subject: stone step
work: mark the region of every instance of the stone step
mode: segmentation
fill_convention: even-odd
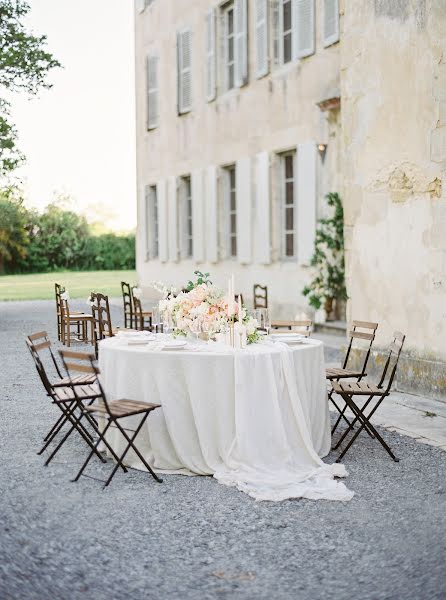
[[[315,332],[319,332],[317,333],[346,337],[347,325],[345,321],[328,321],[323,323],[315,323],[314,328]]]

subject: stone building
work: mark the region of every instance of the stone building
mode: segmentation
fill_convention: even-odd
[[[234,272],[237,289],[249,304],[254,283],[267,284],[273,316],[291,318],[309,306],[300,292],[308,280],[317,219],[324,214],[324,194],[339,191],[344,203],[348,299],[346,317],[380,322],[377,345],[384,348],[394,328],[407,333],[407,345],[399,386],[415,390],[429,382],[432,397],[446,397],[446,199],[443,181],[446,169],[446,1],[438,0],[140,0],[135,11],[138,212],[137,267],[141,285],[150,294],[149,282],[160,279],[177,285],[188,280],[195,268],[212,272],[213,281],[223,283]]]

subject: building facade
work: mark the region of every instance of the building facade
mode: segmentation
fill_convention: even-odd
[[[394,328],[407,333],[407,351],[401,377],[401,386],[416,390],[416,381],[430,380],[429,394],[442,398],[446,395],[446,208],[444,179],[446,168],[446,4],[441,0],[239,0],[140,0],[135,10],[138,211],[137,266],[140,283],[150,297],[150,282],[160,279],[178,286],[187,281],[195,269],[210,271],[213,281],[223,283],[234,272],[238,288],[249,305],[254,282],[267,285],[274,318],[291,318],[309,308],[301,293],[311,274],[309,267],[317,219],[325,214],[324,197],[329,192],[339,192],[344,202],[348,299],[347,317],[380,322],[378,345],[384,347]]]

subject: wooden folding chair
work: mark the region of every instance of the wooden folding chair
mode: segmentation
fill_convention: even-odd
[[[93,456],[97,451],[98,446],[103,443],[113,456],[116,463],[109,477],[104,483],[104,487],[108,486],[120,466],[126,472],[126,468],[123,462],[127,454],[131,449],[138,457],[144,466],[157,482],[162,482],[161,478],[157,476],[135,445],[135,441],[150,413],[161,405],[140,401],[122,399],[109,401],[106,396],[98,378],[98,384],[100,395],[94,405],[79,405],[84,414],[93,414],[106,420],[105,428],[99,433],[99,438],[73,481],[78,481]],[[76,353],[64,350],[59,351],[68,374],[72,378],[74,373],[80,372],[87,373],[95,373],[98,377],[99,371],[93,354]],[[118,457],[106,438],[106,434],[110,427],[115,427],[127,442],[124,450]],[[134,416],[142,417],[135,430],[121,424],[121,419]],[[73,394],[77,395],[78,386],[72,385]],[[133,435],[127,435],[129,431]]]
[[[336,445],[335,450],[339,447],[358,421],[360,425],[351,438],[348,444],[339,456],[335,462],[340,462],[363,429],[367,430],[372,436],[378,440],[394,461],[399,461],[383,438],[372,424],[370,420],[386,396],[390,394],[391,389],[395,376],[399,360],[406,336],[399,332],[395,332],[389,348],[389,352],[380,381],[377,385],[364,379],[355,382],[341,381],[333,381],[332,386],[335,393],[340,395],[353,413],[354,418]],[[357,397],[368,397],[361,408],[353,398]],[[374,399],[377,399],[374,405],[366,415],[366,410]]]
[[[50,340],[35,342],[41,339],[41,333],[27,337],[26,343],[34,362],[36,369],[47,394],[53,403],[62,413],[59,418],[44,438],[44,444],[37,454],[40,455],[46,450],[66,423],[69,429],[53,450],[45,462],[46,467],[75,430],[93,450],[93,436],[81,422],[83,414],[76,410],[79,402],[92,402],[98,395],[98,389],[95,383],[91,384],[92,373],[89,377],[89,383],[81,383],[79,377],[75,382],[71,381],[69,386],[60,385],[62,378],[54,384],[50,379],[45,368],[41,353],[46,349],[51,350]],[[86,420],[93,429],[93,433],[97,432],[97,424],[90,415]],[[53,355],[55,371],[60,373]],[[77,389],[77,395],[73,394],[72,389],[74,385]],[[97,452],[99,458],[103,460],[102,456]],[[94,382],[96,382],[96,377],[94,373]]]
[[[152,330],[152,311],[143,311],[141,302],[139,298],[133,296],[134,316],[135,325],[135,329],[140,330]]]
[[[310,337],[313,325],[313,320],[298,320],[282,321],[278,320],[271,323],[271,328],[275,330],[288,330],[291,334],[298,333],[306,337]]]
[[[326,368],[326,378],[330,381],[338,381],[342,379],[355,379],[359,382],[366,374],[366,370],[371,351],[372,345],[376,335],[376,331],[378,327],[378,323],[355,320],[352,323],[352,330],[350,331],[349,342],[342,366],[339,368]],[[356,369],[348,368],[350,355],[353,348],[354,340],[366,340],[368,343],[361,369]],[[329,392],[328,399],[338,411],[339,415],[332,429],[332,434],[335,432],[342,418],[349,426],[350,423],[345,415],[346,406],[341,410],[336,402],[333,398],[333,387]]]
[[[58,337],[58,341],[61,341],[62,337],[62,332],[61,309],[61,295],[66,289],[57,283],[55,283],[55,291],[56,305],[57,323]]]
[[[267,286],[263,286],[259,284],[254,284],[253,289],[253,305],[254,309],[268,308],[268,293]]]
[[[132,288],[129,283],[121,281],[121,287],[123,300],[124,318],[124,327],[126,328],[130,327],[130,328],[134,327],[134,310],[133,308],[134,304],[133,297]]]

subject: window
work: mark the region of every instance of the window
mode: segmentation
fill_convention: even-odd
[[[191,179],[188,175],[188,177],[182,177],[180,181],[180,221],[181,225],[180,229],[181,251],[181,258],[191,258],[193,255],[193,237],[192,204]]]
[[[206,15],[206,98],[208,102],[214,100],[216,96],[216,53],[215,48],[216,44],[215,21],[215,9],[210,9]]]
[[[280,163],[281,196],[282,216],[281,221],[282,225],[281,230],[281,254],[283,259],[292,259],[296,257],[296,212],[295,159],[295,153],[292,152],[281,155]]]
[[[280,14],[281,30],[281,49],[282,63],[284,64],[292,60],[293,34],[292,4],[292,0],[281,0]]]
[[[153,259],[158,258],[159,254],[158,214],[158,203],[156,186],[146,186],[145,191],[145,205],[146,227],[146,255],[147,259]]]
[[[153,55],[148,55],[146,61],[146,77],[147,109],[147,129],[149,130],[157,127],[158,123],[158,57]]]
[[[225,206],[227,213],[227,253],[230,258],[237,258],[237,218],[236,195],[236,170],[234,165],[229,167],[225,168],[224,172],[225,178]]]
[[[189,112],[192,106],[192,80],[191,63],[192,41],[192,33],[190,29],[186,29],[178,33],[177,37],[178,69],[177,73],[178,83],[178,113],[183,114]]]
[[[225,89],[228,90],[234,88],[235,80],[235,42],[234,19],[234,5],[232,2],[223,7],[223,21],[224,43],[224,51]]]

